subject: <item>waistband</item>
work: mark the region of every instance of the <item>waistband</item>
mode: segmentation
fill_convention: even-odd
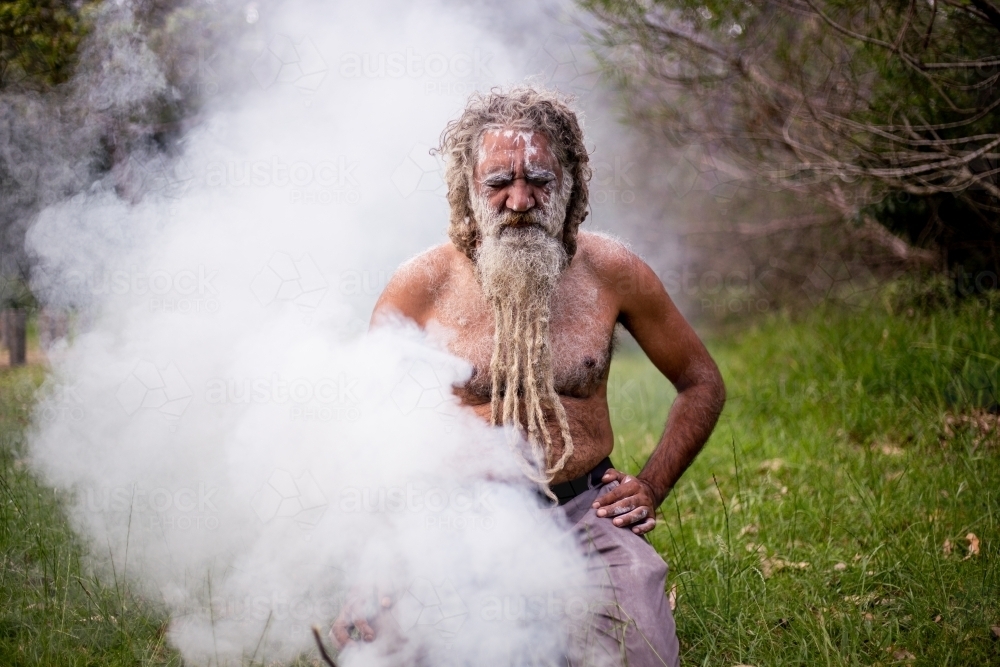
[[[563,505],[582,493],[599,485],[606,471],[613,467],[610,457],[606,457],[589,472],[577,478],[551,486],[551,490],[558,500],[558,505]]]

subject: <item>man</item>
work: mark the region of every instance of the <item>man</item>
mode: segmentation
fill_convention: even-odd
[[[489,423],[519,428],[529,446],[521,452],[525,471],[580,530],[597,570],[606,574],[615,605],[600,617],[601,648],[632,666],[678,664],[678,643],[665,593],[666,564],[642,536],[655,526],[655,511],[709,437],[724,403],[724,385],[714,362],[650,268],[620,243],[597,234],[577,233],[588,209],[589,160],[576,114],[557,95],[525,86],[472,97],[462,116],[446,127],[440,149],[447,161],[450,242],[431,249],[405,264],[392,279],[374,308],[373,325],[400,314],[443,336],[453,353],[470,361],[474,369],[471,380],[455,390],[463,402]],[[662,438],[638,477],[612,469],[609,458],[614,442],[607,403],[607,384],[616,324],[625,326],[654,364],[678,389]],[[350,624],[371,639],[370,626],[341,618],[333,632],[343,644]]]

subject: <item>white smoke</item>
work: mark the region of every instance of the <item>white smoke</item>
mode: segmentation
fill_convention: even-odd
[[[504,436],[459,407],[449,388],[472,370],[407,323],[366,336],[370,307],[400,261],[443,238],[447,215],[439,163],[426,152],[472,90],[520,80],[530,72],[522,51],[505,48],[501,33],[480,28],[469,13],[441,5],[318,2],[235,8],[249,24],[231,47],[246,58],[242,94],[215,99],[169,161],[142,151],[128,161],[129,200],[106,182],[40,213],[27,239],[38,260],[34,288],[52,306],[77,308],[76,334],[57,351],[31,439],[31,459],[48,482],[72,492],[71,519],[93,547],[94,567],[113,572],[171,613],[169,640],[193,664],[237,664],[249,660],[288,660],[311,647],[310,624],[330,625],[348,591],[378,591],[392,600],[378,641],[343,655],[343,665],[426,664],[555,664],[567,650],[567,630],[591,603],[582,559],[557,515],[543,509],[513,462]],[[128,66],[87,83],[98,97],[161,92],[164,79],[142,48],[140,60],[113,52]]]

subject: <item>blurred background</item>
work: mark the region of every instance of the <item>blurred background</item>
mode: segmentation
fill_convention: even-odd
[[[31,469],[30,434],[58,421],[72,434],[102,397],[80,395],[57,379],[60,355],[90,326],[95,304],[123,301],[137,321],[174,318],[176,330],[195,337],[198,323],[225,319],[214,285],[233,289],[262,308],[295,305],[305,314],[293,324],[312,334],[331,301],[351,305],[351,317],[334,314],[347,338],[364,331],[372,303],[402,261],[445,238],[447,210],[440,161],[428,151],[473,91],[526,80],[576,96],[592,155],[591,214],[584,226],[627,241],[654,269],[719,362],[730,396],[716,433],[664,505],[650,541],[666,559],[684,665],[1000,664],[1000,2],[996,0],[617,0],[397,3],[230,2],[226,0],[0,0],[0,409],[0,665],[185,665],[167,637],[171,619],[163,604],[90,566],[100,559],[66,515],[73,502]],[[627,340],[612,367],[608,390],[617,468],[636,474],[659,439],[674,391]],[[206,248],[172,248],[174,264],[132,266],[128,250],[170,225],[182,228],[205,201],[258,222],[221,224],[205,232]],[[102,322],[101,354],[118,355],[117,318]],[[180,379],[179,412],[205,393]],[[86,380],[101,360],[68,368]],[[198,356],[180,369],[195,378]],[[296,186],[295,165],[311,170]],[[139,343],[160,340],[140,328]]]
[[[690,319],[708,326],[831,301],[860,305],[870,301],[876,286],[907,276],[938,299],[967,298],[997,288],[1000,175],[999,14],[991,2],[783,2],[601,2],[444,6],[495,35],[509,52],[500,55],[484,50],[422,77],[424,98],[448,98],[457,113],[470,91],[504,81],[500,60],[514,62],[514,73],[577,96],[594,149],[593,214],[587,224],[625,239],[652,264]],[[280,4],[156,1],[129,4],[24,0],[0,3],[0,296],[7,363],[20,364],[66,332],[71,312],[40,308],[32,290],[33,255],[25,249],[25,234],[40,209],[109,182],[122,198],[132,201],[186,187],[171,161],[185,133],[243,89],[289,83],[306,94],[339,76],[386,76],[385,53],[346,55],[306,49],[303,35],[272,34],[267,18]],[[364,177],[392,181],[401,198],[442,197],[439,167],[420,144],[400,147],[399,163],[368,170]],[[130,100],[109,91],[111,77],[135,78]],[[155,64],[164,80],[153,85],[138,74]],[[380,267],[383,285],[400,256]],[[126,22],[107,7],[130,12]]]

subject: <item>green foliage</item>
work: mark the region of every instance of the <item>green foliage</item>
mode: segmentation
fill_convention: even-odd
[[[940,2],[889,0],[765,0],[761,2],[668,0],[580,0],[600,21],[601,40],[610,48],[603,61],[622,85],[622,99],[634,122],[679,144],[716,143],[758,179],[818,196],[849,220],[874,219],[913,245],[934,250],[949,263],[1000,273],[1000,179],[997,174],[1000,138],[1000,17],[993,21],[979,6],[995,7],[995,0]]]
[[[26,280],[16,277],[0,277],[0,309],[5,308],[12,308],[32,311],[36,309],[37,305],[37,301],[30,290]]]
[[[65,81],[72,73],[77,48],[87,29],[87,25],[77,3],[66,0],[0,0],[0,89],[13,83],[53,85]]]
[[[179,665],[181,660],[165,646],[166,617],[148,603],[133,596],[126,582],[113,576],[105,579],[88,572],[83,561],[84,548],[66,520],[60,495],[40,483],[27,468],[23,440],[35,391],[45,376],[40,366],[0,370],[0,570],[0,664],[11,667],[35,665],[78,667],[90,666]]]
[[[899,662],[926,666],[996,664],[1000,659],[1000,644],[990,630],[1000,622],[1000,429],[996,419],[1000,392],[1000,298],[949,302],[953,291],[926,283],[902,283],[886,289],[868,313],[825,307],[797,319],[778,314],[730,340],[710,344],[728,385],[729,399],[719,426],[703,452],[660,509],[664,519],[651,538],[671,567],[668,585],[677,589],[677,621],[684,665],[867,665]],[[633,474],[638,471],[660,433],[673,392],[669,385],[643,357],[622,355],[613,366],[609,391],[617,443],[613,461]],[[969,556],[969,533],[980,539],[980,554]]]

